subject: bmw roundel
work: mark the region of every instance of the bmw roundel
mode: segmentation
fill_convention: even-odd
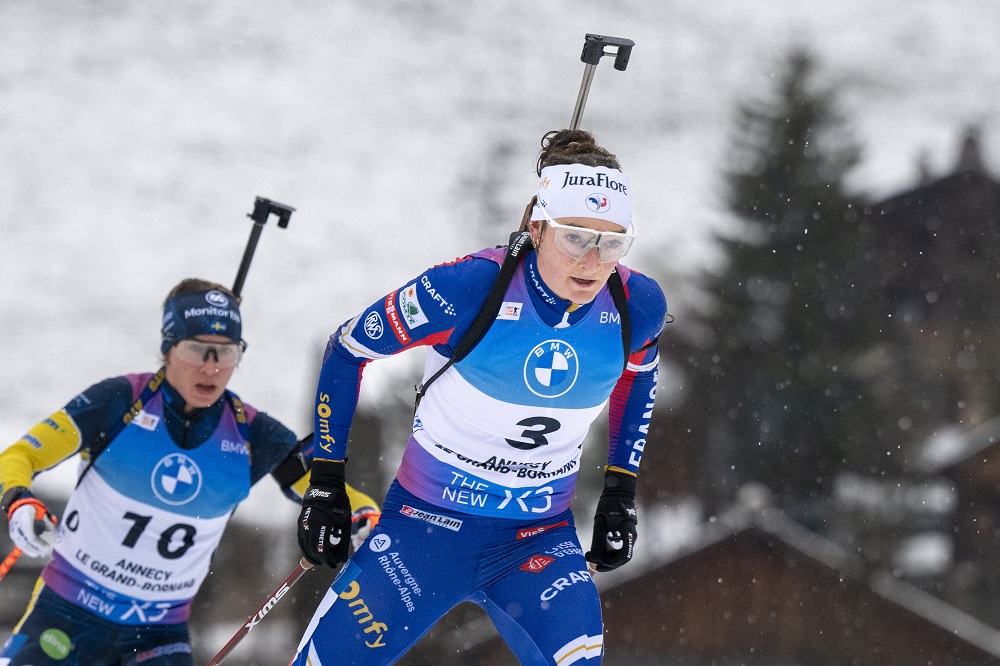
[[[594,193],[587,197],[586,204],[589,209],[595,212],[602,213],[607,211],[610,207],[610,202],[608,198],[602,194],[598,193]]]
[[[524,367],[524,379],[529,390],[540,397],[551,398],[559,397],[569,391],[575,383],[579,369],[578,357],[575,351],[568,343],[558,340],[547,340],[534,347],[528,355]]]
[[[154,468],[151,479],[152,489],[157,498],[167,504],[174,505],[182,505],[194,499],[200,491],[202,480],[202,473],[192,458],[180,453],[172,453],[161,459]]]

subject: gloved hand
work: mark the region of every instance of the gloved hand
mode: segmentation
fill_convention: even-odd
[[[357,509],[352,513],[352,536],[351,541],[354,551],[357,551],[377,524],[381,514],[377,508],[370,506],[365,506]]]
[[[33,495],[28,488],[15,487],[8,490],[3,497],[2,506],[6,511],[8,520],[10,537],[16,546],[26,555],[33,558],[45,557],[50,554],[56,540],[56,519],[47,509],[44,504]]]
[[[610,470],[605,473],[605,486],[597,505],[591,549],[585,555],[585,559],[594,566],[597,572],[607,572],[622,566],[631,559],[637,536],[637,514],[635,506],[636,476]]]
[[[311,469],[310,484],[303,499],[299,519],[297,536],[300,549],[307,560],[316,565],[325,564],[333,568],[348,559],[352,526],[352,511],[346,490],[345,471],[345,461],[314,460]]]

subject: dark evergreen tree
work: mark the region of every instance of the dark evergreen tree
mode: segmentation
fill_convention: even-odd
[[[878,407],[864,396],[863,377],[856,362],[876,341],[879,323],[865,308],[871,232],[858,210],[860,202],[849,193],[844,179],[859,160],[860,151],[837,111],[836,90],[815,85],[813,61],[807,52],[795,49],[789,57],[772,96],[744,104],[739,108],[726,177],[728,205],[742,225],[738,231],[720,239],[729,261],[723,270],[708,279],[707,290],[718,302],[694,348],[683,352],[691,386],[686,419],[705,446],[707,500],[727,501],[743,482],[758,479],[789,499],[825,493],[838,467],[864,467],[871,459],[871,434]]]

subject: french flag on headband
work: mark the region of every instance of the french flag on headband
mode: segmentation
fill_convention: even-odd
[[[619,225],[628,230],[632,225],[632,207],[627,174],[615,169],[577,164],[548,166],[542,169],[538,192],[538,202],[532,213],[532,220],[544,220],[545,216],[539,207],[543,207],[551,218],[581,217],[603,219]]]

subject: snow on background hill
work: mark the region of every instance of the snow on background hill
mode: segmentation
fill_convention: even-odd
[[[258,194],[297,207],[288,230],[267,224],[245,286],[244,310],[249,353],[230,385],[247,400],[305,434],[318,359],[326,337],[338,324],[428,266],[505,239],[534,189],[533,165],[542,133],[568,124],[584,70],[579,54],[587,32],[632,38],[636,43],[629,69],[618,73],[606,57],[598,69],[582,125],[618,155],[632,178],[641,241],[627,263],[660,277],[675,315],[693,306],[688,275],[716,261],[708,233],[728,221],[720,201],[719,178],[735,104],[764,90],[791,45],[807,45],[818,55],[823,76],[843,86],[844,111],[865,149],[856,187],[885,195],[910,185],[923,151],[936,171],[952,168],[960,130],[968,123],[982,123],[990,165],[1000,161],[1000,3],[987,0],[685,1],[508,0],[501,2],[246,0],[58,3],[51,0],[4,0],[0,13],[0,447],[104,376],[156,369],[162,296],[182,277],[201,276],[231,285],[252,225],[246,216]],[[367,370],[366,396],[422,360],[416,352]],[[49,493],[70,486],[71,464],[38,477]],[[494,209],[504,218],[492,235],[480,229]],[[269,487],[254,493],[269,503],[278,493]]]

